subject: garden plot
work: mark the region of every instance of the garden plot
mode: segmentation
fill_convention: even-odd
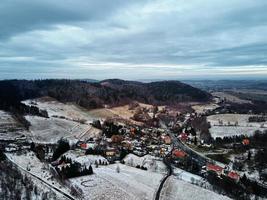
[[[227,197],[205,189],[188,183],[177,179],[173,176],[172,176],[167,179],[167,180],[164,185],[161,193],[160,200],[189,200],[187,199],[194,200],[205,200],[209,199],[224,200],[229,200],[231,199]]]
[[[24,133],[26,132],[22,126],[14,120],[14,119],[9,113],[0,110],[0,139],[1,139],[5,140],[19,138],[26,134]]]
[[[219,114],[217,115],[212,115],[207,118],[208,122],[210,122],[211,126],[210,130],[211,134],[211,136],[215,138],[218,137],[230,136],[239,135],[253,135],[256,130],[260,130],[262,131],[267,130],[267,122],[263,123],[251,122],[248,121],[249,117],[254,115],[242,114]]]
[[[70,179],[71,182],[76,185],[82,189],[84,193],[85,199],[96,200],[100,199],[105,200],[118,200],[116,199],[125,200],[148,200],[153,199],[154,195],[156,192],[163,176],[162,174],[156,173],[135,168],[120,164],[112,164],[114,165],[102,166],[98,168],[94,168],[94,173],[93,175]],[[117,169],[119,165],[119,174]]]
[[[71,139],[75,139],[84,136],[83,133],[85,134],[90,134],[89,128],[90,130],[91,126],[90,125],[82,124],[72,121],[63,119],[55,118],[46,118],[35,116],[30,116],[28,115],[24,117],[31,123],[30,130],[31,135],[35,141],[41,142],[44,143],[55,143],[60,139],[65,137],[69,137]],[[88,129],[88,133],[87,132]]]

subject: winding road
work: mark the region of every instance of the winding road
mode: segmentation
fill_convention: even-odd
[[[184,144],[175,136],[173,132],[169,130],[167,126],[162,122],[160,122],[161,126],[171,138],[172,140],[173,149],[178,148],[182,150],[188,154],[191,158],[197,160],[202,166],[206,165],[207,162],[210,162],[210,159],[204,156],[193,150]],[[163,187],[166,181],[173,173],[173,169],[170,160],[167,158],[169,158],[172,151],[171,151],[164,157],[163,162],[166,166],[168,168],[168,172],[167,174],[162,180],[158,189],[156,193],[155,200],[160,200],[160,195]]]
[[[171,164],[168,159],[168,156],[167,156],[163,159],[163,163],[167,166],[168,171],[167,175],[163,178],[157,191],[155,198],[155,200],[159,200],[160,199],[160,195],[164,184],[170,175],[171,176],[173,174],[173,170]]]

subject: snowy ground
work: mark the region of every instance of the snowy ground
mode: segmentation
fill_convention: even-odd
[[[22,102],[27,105],[32,105],[38,107],[39,109],[46,110],[48,113],[49,117],[54,116],[63,116],[73,120],[80,120],[91,121],[94,119],[88,112],[88,111],[76,105],[69,103],[62,103],[50,97],[42,97],[44,98],[32,99],[24,101]]]
[[[97,155],[89,155],[79,154],[79,152],[72,150],[69,151],[62,155],[66,156],[66,158],[70,158],[70,159],[79,163],[83,165],[89,166],[95,164],[96,161],[99,165],[100,161],[104,164],[104,163],[108,163],[107,159],[101,156]]]
[[[125,200],[148,200],[153,199],[154,195],[157,190],[161,180],[164,176],[162,174],[156,173],[150,171],[146,171],[125,165],[119,164],[112,164],[114,165],[102,166],[98,168],[94,168],[94,173],[93,175],[76,178],[71,179],[71,182],[81,188],[84,192],[85,199],[96,200],[118,200],[116,199]],[[117,166],[119,166],[120,172],[117,172]]]
[[[210,200],[214,200],[212,199],[221,200],[229,200],[230,198],[202,188],[188,183],[183,181],[179,180],[173,176],[172,176],[167,179],[167,180],[164,185],[162,191],[160,198],[160,200]]]
[[[44,143],[53,143],[57,142],[60,138],[65,137],[67,137],[71,139],[79,138],[79,139],[87,137],[89,138],[91,134],[95,137],[95,133],[90,125],[82,124],[72,121],[64,119],[54,118],[46,118],[35,116],[31,116],[27,115],[26,118],[31,124],[30,128],[31,136],[33,137],[34,141],[36,141]]]
[[[233,95],[229,94],[225,92],[215,92],[211,94],[214,96],[216,96],[222,98],[220,99],[225,99],[229,102],[237,103],[241,104],[248,103],[253,103],[250,101],[241,99]]]
[[[40,178],[45,182],[59,189],[64,192],[69,194],[69,192],[67,188],[66,187],[62,187],[60,183],[56,180],[53,177],[48,168],[48,165],[46,165],[39,160],[33,152],[28,152],[19,155],[15,153],[6,153],[6,156],[13,162],[17,164],[20,168],[24,170],[24,173],[28,171],[29,174],[32,174]],[[43,183],[39,180],[33,177],[33,181],[36,181],[37,185],[41,185],[44,190],[49,190],[50,192],[51,188]],[[59,193],[55,191],[59,197],[61,199],[65,199],[64,196]]]
[[[189,183],[201,185],[203,187],[208,188],[210,186],[206,181],[206,180],[199,176],[188,172],[178,168],[175,168],[173,172],[173,174],[175,177],[176,178],[184,181]]]
[[[137,156],[133,154],[128,154],[124,159],[126,165],[134,167],[138,166],[137,165],[146,167],[149,171],[152,171],[160,173],[166,173],[167,170],[165,165],[164,165],[162,161],[158,160],[159,159],[155,157],[150,155],[146,155],[142,157]]]
[[[210,122],[211,126],[210,130],[212,137],[217,138],[215,137],[220,137],[236,135],[251,135],[257,130],[267,130],[267,123],[261,123],[251,122],[253,123],[248,122],[248,118],[254,115],[242,114],[217,114],[219,115],[214,115],[208,116],[207,120]],[[222,123],[223,124],[219,126],[219,121],[220,119]],[[232,125],[228,127],[228,121]],[[233,126],[236,122],[237,122],[237,126]]]
[[[23,135],[25,135],[25,131],[21,125],[16,122],[12,116],[8,113],[0,110],[0,139],[6,140],[9,139],[14,139]]]

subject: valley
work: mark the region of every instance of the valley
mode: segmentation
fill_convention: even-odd
[[[55,97],[39,96],[35,98],[23,99],[18,102],[11,102],[9,108],[3,107],[0,117],[2,163],[13,165],[22,175],[32,180],[34,184],[42,183],[46,189],[51,190],[51,199],[144,199],[176,199],[177,195],[181,199],[207,199],[209,195],[217,199],[230,199],[242,194],[244,198],[250,197],[265,198],[267,188],[266,179],[265,143],[267,135],[267,124],[263,115],[253,111],[246,113],[232,113],[224,97],[214,96],[205,102],[189,101],[185,100],[173,104],[169,102],[149,104],[150,100],[138,102],[135,98],[129,102],[107,105],[89,109],[71,101],[65,103]],[[119,87],[122,92],[125,83],[112,82],[112,86],[107,86],[107,80],[104,87]],[[41,199],[45,193],[32,192],[36,199]],[[13,107],[19,109],[14,112],[20,115],[14,115]],[[240,105],[248,102],[238,101]],[[227,190],[230,185],[234,190]],[[191,192],[185,191],[189,188]]]

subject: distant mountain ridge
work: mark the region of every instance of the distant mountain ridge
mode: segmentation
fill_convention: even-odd
[[[178,81],[165,81],[145,83],[134,81],[126,81],[118,79],[110,79],[97,82],[92,82],[77,80],[66,80],[52,79],[50,80],[37,80],[33,81],[23,80],[10,80],[0,81],[0,101],[1,107],[11,105],[19,102],[22,100],[46,96],[50,96],[62,102],[74,102],[81,106],[89,109],[92,108],[99,108],[107,105],[112,106],[123,105],[131,102],[132,101],[138,101],[144,103],[160,105],[169,105],[184,102],[192,101],[205,102],[211,100],[211,95],[208,93]]]

